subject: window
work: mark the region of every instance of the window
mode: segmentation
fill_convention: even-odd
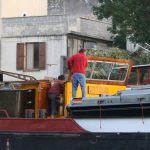
[[[96,42],[84,41],[84,46],[82,46],[86,49],[95,49],[96,47]]]
[[[129,78],[128,83],[129,85],[136,84],[137,84],[137,79],[136,70],[134,69],[133,68]]]
[[[44,42],[38,43],[40,42],[35,42],[33,43],[17,43],[17,70],[44,70],[45,68],[45,44]]]
[[[140,71],[140,84],[145,84],[145,81],[148,77],[148,70],[145,68],[141,68]]]
[[[81,49],[79,48],[84,47],[86,49],[94,49],[92,50],[96,49],[97,45],[97,43],[93,41],[88,40],[88,41],[85,39],[81,39],[78,37],[74,38],[76,37],[68,37],[67,43],[68,55],[68,56],[72,56],[71,55],[76,53]]]
[[[120,81],[125,81],[129,66],[127,63],[108,62],[92,60],[91,62],[91,60],[89,61],[88,62],[88,67],[86,73],[86,77],[88,81],[90,79],[95,80],[103,80]]]

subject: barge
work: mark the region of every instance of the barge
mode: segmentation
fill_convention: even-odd
[[[65,84],[65,91],[61,98],[62,102],[59,103],[57,119],[46,115],[48,108],[46,101],[46,93],[44,93],[51,81],[38,81],[32,78],[30,81],[16,82],[2,82],[0,92],[0,110],[1,114],[0,123],[0,146],[2,150],[55,150],[63,149],[68,150],[110,150],[129,150],[133,149],[140,150],[146,150],[150,149],[150,145],[149,141],[150,137],[150,87],[148,86],[133,87],[127,88],[127,82],[130,75],[132,64],[130,61],[124,60],[117,60],[106,58],[97,58],[89,57],[89,66],[86,73],[87,81],[86,89],[87,93],[87,98],[85,101],[81,101],[81,91],[80,86],[78,89],[77,98],[70,102],[71,96],[71,83],[69,79]],[[44,113],[44,115],[40,115],[40,111]],[[16,76],[20,78],[20,75]]]

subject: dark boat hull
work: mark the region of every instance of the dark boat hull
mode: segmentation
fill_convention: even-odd
[[[137,132],[137,130],[130,132],[124,132],[124,129],[119,131],[115,132],[105,132],[104,130],[106,125],[104,119],[102,122],[102,128],[98,127],[98,131],[103,130],[100,132],[94,132],[96,131],[90,132],[87,128],[83,128],[80,122],[86,122],[90,127],[90,123],[99,125],[100,120],[89,120],[89,122],[86,120],[74,120],[70,118],[58,119],[18,119],[9,118],[5,119],[0,119],[0,150],[134,150],[132,149],[141,150],[146,150],[150,149],[150,132],[141,132],[143,131]],[[145,119],[144,125],[140,119],[140,127],[147,128],[146,124],[149,125],[149,119],[147,120]],[[115,123],[115,121],[113,125],[108,122],[109,126],[114,126],[114,128],[118,128]],[[130,122],[127,120],[132,126],[134,122]],[[117,125],[120,121],[116,119]],[[124,123],[120,123],[121,127]],[[136,120],[130,120],[136,122]]]
[[[132,149],[141,150],[146,150],[150,149],[150,133],[119,133],[121,134],[115,133],[64,133],[18,133],[12,132],[14,133],[5,132],[1,132],[0,135],[0,149],[3,150],[134,150]]]

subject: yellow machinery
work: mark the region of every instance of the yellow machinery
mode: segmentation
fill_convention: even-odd
[[[26,110],[30,110],[31,113],[32,111],[32,117],[34,117],[38,118],[38,111],[39,87],[39,81],[34,78],[34,77],[27,75],[26,75],[10,72],[0,70],[0,74],[7,75],[24,81],[9,81],[1,82],[0,85],[0,109],[3,109],[9,112],[10,113],[10,117],[27,117],[25,116],[25,112]],[[12,107],[11,105],[12,103]]]

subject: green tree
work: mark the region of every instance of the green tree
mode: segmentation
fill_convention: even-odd
[[[118,45],[122,48],[126,47],[125,46],[126,37],[127,37],[133,42],[141,44],[149,43],[150,45],[150,0],[99,0],[100,4],[99,6],[94,6],[93,9],[94,14],[96,15],[98,19],[109,18],[111,17],[112,19],[112,28],[109,29],[110,31],[116,35],[114,39],[114,44]]]
[[[124,50],[114,47],[110,48],[110,49],[106,51],[105,49],[105,51],[99,50],[94,51],[96,50],[87,50],[86,53],[87,51],[87,56],[102,57],[110,58],[119,59],[130,59],[131,57],[130,56],[131,52]]]
[[[150,64],[150,53],[144,53],[146,52],[142,49],[140,49],[134,52],[131,52],[124,50],[114,47],[111,47],[113,48],[109,48],[111,49],[107,51],[97,50],[98,51],[92,50],[87,50],[86,53],[87,51],[87,56],[100,57],[104,57],[118,59],[128,59],[132,60],[134,65],[149,64]]]
[[[132,59],[134,63],[135,64],[139,65],[140,64],[150,64],[150,58],[149,60],[150,56],[150,53],[147,53],[142,49],[141,48],[139,49],[135,52],[130,54],[130,59]]]

